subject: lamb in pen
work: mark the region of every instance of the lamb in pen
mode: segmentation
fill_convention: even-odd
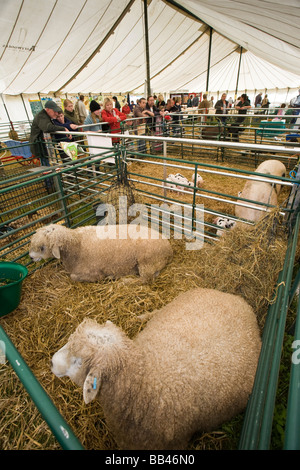
[[[249,180],[246,183],[239,197],[269,205],[277,206],[277,197],[281,190],[281,183],[276,184],[266,181]],[[265,214],[264,210],[255,209],[245,206],[248,205],[255,206],[260,208],[264,207],[267,211],[267,206],[258,205],[254,203],[248,203],[244,202],[243,205],[235,205],[235,215],[240,218],[255,222],[261,219]],[[284,164],[277,160],[266,160],[258,166],[255,172],[281,177],[285,177],[286,173],[286,168]]]
[[[31,240],[29,255],[35,262],[53,257],[61,260],[67,272],[69,272],[72,280],[77,281],[95,282],[108,277],[116,279],[124,276],[139,275],[142,282],[151,282],[172,259],[173,251],[168,240],[163,238],[158,232],[145,226],[131,225],[89,226],[72,229],[57,224],[51,224],[37,230]]]
[[[214,219],[213,223],[219,227],[220,227],[224,228],[216,231],[216,235],[220,237],[220,236],[224,235],[224,229],[233,229],[236,225],[236,221],[232,219],[224,217],[216,217],[218,218]]]
[[[192,181],[190,181],[185,177],[179,173],[175,173],[177,174],[169,174],[167,178],[166,179],[167,183],[164,183],[164,185],[167,189],[179,192],[178,190],[190,190],[194,188],[195,174],[193,173],[192,177]],[[203,184],[203,178],[198,174],[197,173],[196,183],[196,187],[201,187]]]
[[[58,377],[67,376],[83,389],[84,402],[88,403],[97,397],[102,407],[108,426],[120,448],[129,450],[136,449],[184,449],[194,432],[212,430],[239,413],[245,408],[253,386],[261,344],[260,336],[255,315],[252,309],[241,297],[211,289],[196,288],[180,295],[164,307],[153,312],[145,328],[132,339],[128,338],[122,330],[109,321],[101,325],[89,319],[81,323],[65,345],[55,353],[52,359],[52,372]]]

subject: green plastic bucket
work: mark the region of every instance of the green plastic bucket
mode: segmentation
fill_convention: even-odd
[[[28,273],[28,271],[26,267],[17,263],[9,262],[0,262],[0,317],[5,315],[11,312],[19,306],[21,295],[22,283]]]

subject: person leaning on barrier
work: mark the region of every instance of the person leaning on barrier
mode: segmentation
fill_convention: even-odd
[[[164,115],[164,111],[158,108],[155,104],[155,99],[152,95],[147,98],[146,108],[145,106],[145,112],[149,117],[146,122],[147,126],[147,133],[151,135],[158,135],[162,134],[162,120]],[[151,141],[151,152],[154,153],[155,149],[160,150],[160,146],[157,146],[157,143]]]
[[[29,140],[30,146],[31,151],[34,156],[40,158],[42,165],[49,166],[49,160],[48,153],[44,137],[44,133],[52,133],[63,130],[61,126],[54,124],[54,120],[58,117],[58,113],[63,113],[62,109],[52,100],[48,100],[45,105],[45,108],[38,113],[34,118],[31,127],[31,131]],[[63,128],[67,132],[68,132],[68,128]]]
[[[53,120],[57,117],[58,113],[63,112],[61,108],[52,100],[48,100],[45,104],[45,108],[36,114],[31,125],[31,129],[29,141],[32,155],[40,159],[42,166],[50,166],[48,151],[45,140],[44,133],[48,133],[50,134],[64,129],[68,133],[68,129],[54,124]],[[52,178],[46,178],[44,183],[46,190],[50,195],[54,188]]]
[[[66,118],[63,112],[59,112],[57,117],[54,121],[54,124],[62,127],[63,128],[68,129],[70,132],[75,131],[78,129],[78,125],[74,124],[70,120]],[[59,134],[54,134],[53,139],[54,140],[59,143],[60,142],[72,142],[75,140],[74,139],[71,134],[65,134],[67,135]],[[63,162],[68,161],[70,161],[70,156],[69,158],[62,149],[58,149],[59,154]]]
[[[93,100],[90,103],[90,112],[86,118],[84,122],[84,126],[86,126],[90,125],[90,127],[84,127],[84,131],[99,132],[105,132],[109,131],[109,127],[106,123],[106,125],[101,125],[102,120],[101,111],[101,107],[100,105],[97,101]],[[94,125],[97,124],[99,125]]]
[[[146,98],[142,98],[137,101],[137,105],[134,109],[133,114],[134,118],[140,118],[133,122],[136,128],[135,134],[140,135],[145,134],[145,119],[140,119],[149,117],[149,115],[146,111]],[[146,148],[146,142],[143,140],[139,139],[138,142],[138,151],[141,152],[145,152]]]
[[[239,132],[243,131],[240,127],[240,126],[245,119],[243,115],[247,114],[247,110],[251,108],[250,98],[246,95],[248,94],[242,94],[240,100],[235,107],[238,111],[239,116],[235,118],[235,122],[230,126],[229,132],[231,132],[233,141],[238,141],[239,139]]]
[[[109,127],[109,132],[112,133],[121,133],[120,122],[126,120],[128,116],[124,113],[113,107],[113,102],[110,98],[106,98],[104,101],[104,107],[101,112],[102,119],[103,121],[108,123]],[[112,138],[112,143],[118,143],[121,141],[120,140],[117,136],[116,138]]]
[[[215,107],[216,111],[216,115],[223,115],[221,118],[220,118],[224,125],[226,121],[226,117],[224,115],[228,113],[228,102],[226,99],[227,95],[228,94],[224,93],[221,95],[221,99],[216,102]]]
[[[170,113],[171,115],[171,120],[170,127],[171,127],[173,131],[173,135],[177,137],[180,132],[180,127],[179,120],[180,122],[179,110],[177,106],[175,104],[175,100],[173,99],[168,99],[165,108],[165,116]]]
[[[145,112],[149,117],[148,121],[147,119],[148,126],[152,132],[154,128],[156,116],[164,116],[164,111],[159,109],[155,104],[154,96],[150,96],[147,98],[147,102],[145,108]]]

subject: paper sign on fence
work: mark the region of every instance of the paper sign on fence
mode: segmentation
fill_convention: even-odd
[[[90,154],[99,156],[103,153],[107,152],[109,148],[113,147],[112,143],[112,139],[113,138],[100,136],[90,135],[87,133],[86,135]],[[101,161],[108,163],[115,163],[115,157],[109,157],[104,159]]]

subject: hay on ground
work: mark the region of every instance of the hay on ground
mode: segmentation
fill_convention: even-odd
[[[23,357],[83,445],[88,449],[116,449],[116,445],[106,426],[101,406],[96,401],[87,406],[83,402],[81,390],[67,378],[60,379],[51,374],[50,363],[52,355],[65,344],[69,336],[86,316],[101,323],[109,319],[119,326],[132,338],[143,326],[137,315],[160,308],[168,303],[181,293],[196,287],[209,287],[243,296],[253,308],[262,329],[269,304],[272,300],[277,277],[282,266],[286,248],[286,236],[278,231],[274,231],[279,214],[273,213],[254,228],[238,227],[224,235],[219,242],[213,245],[205,244],[203,249],[191,251],[185,250],[185,240],[172,240],[174,259],[151,285],[142,285],[137,281],[130,283],[119,280],[108,280],[97,283],[74,283],[59,262],[53,262],[38,270],[25,280],[20,306],[12,313],[1,319],[1,324]],[[60,449],[59,445],[44,422],[9,365],[0,365],[1,398],[0,403],[0,449]],[[201,434],[189,444],[191,449],[232,447],[230,440],[222,430],[217,430],[204,439]]]

